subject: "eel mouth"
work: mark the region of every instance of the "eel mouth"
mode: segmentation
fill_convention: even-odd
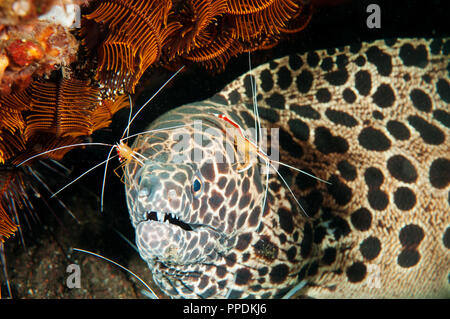
[[[145,215],[145,221],[153,221],[161,223],[168,223],[179,227],[186,231],[191,231],[200,226],[202,225],[187,223],[181,220],[177,215],[170,213],[162,213],[154,211],[148,211]]]

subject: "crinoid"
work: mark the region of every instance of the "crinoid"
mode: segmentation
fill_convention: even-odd
[[[108,26],[108,34],[99,49],[99,66],[97,72],[97,80],[111,88],[120,88],[132,93],[140,78],[148,67],[158,62],[170,69],[190,61],[202,64],[206,68],[218,71],[223,69],[230,58],[241,53],[270,48],[276,45],[284,35],[300,31],[307,25],[312,14],[312,2],[303,0],[163,0],[153,1],[135,0],[131,1],[121,0],[102,0],[93,12],[84,17],[89,20]],[[92,24],[85,24],[82,34],[87,35]]]
[[[169,12],[172,5],[170,1],[139,1],[116,0],[112,1],[102,1],[95,11],[85,17],[100,23],[108,23],[110,31],[99,50],[99,67],[97,71],[97,79],[109,87],[122,88],[129,92],[134,92],[134,88],[145,70],[152,64],[159,59],[165,39],[177,26],[171,23],[170,27],[162,28],[166,25]]]
[[[73,148],[65,146],[82,142],[81,137],[91,135],[94,131],[109,126],[112,117],[118,110],[129,106],[127,95],[115,96],[88,81],[73,79],[64,79],[57,81],[35,81],[24,91],[7,95],[0,97],[0,165],[0,198],[0,236],[2,240],[16,231],[12,216],[18,225],[17,208],[29,208],[25,203],[29,202],[24,194],[29,177],[36,177],[37,172],[33,172],[29,162],[25,168],[13,169],[13,165],[31,157],[36,154],[44,152],[50,149],[61,148],[57,151],[46,154],[48,158],[55,160],[61,160],[66,153]]]

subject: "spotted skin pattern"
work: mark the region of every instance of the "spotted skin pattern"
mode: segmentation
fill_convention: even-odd
[[[263,65],[237,79],[209,100],[180,107],[167,113],[150,125],[149,130],[188,123],[186,127],[144,135],[135,141],[134,148],[148,159],[143,166],[134,161],[125,167],[127,201],[132,222],[136,229],[136,241],[142,258],[147,261],[157,283],[170,297],[181,298],[281,298],[295,287],[301,288],[295,295],[319,298],[347,298],[450,297],[450,122],[449,39],[399,39],[378,41],[288,56]],[[329,185],[280,166],[280,171],[310,217],[304,215],[278,176],[272,171],[270,175],[267,202],[262,213],[265,184],[264,162],[253,160],[250,169],[239,173],[233,157],[236,153],[234,141],[227,136],[224,142],[220,138],[229,126],[210,113],[225,114],[244,129],[254,126],[251,82],[256,79],[258,104],[262,128],[279,127],[279,144],[280,160],[329,181]],[[187,158],[180,159],[180,137],[183,133],[185,138],[184,149]]]

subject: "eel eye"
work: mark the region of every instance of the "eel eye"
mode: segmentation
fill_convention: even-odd
[[[202,193],[203,184],[199,177],[194,177],[194,179],[192,185],[192,192],[195,198],[199,198],[197,197]]]

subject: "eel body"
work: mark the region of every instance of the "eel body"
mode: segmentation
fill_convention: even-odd
[[[305,296],[317,298],[359,298],[450,297],[450,120],[449,39],[413,39],[384,40],[298,54],[271,61],[238,78],[210,99],[177,108],[158,118],[148,129],[154,131],[139,137],[132,147],[147,159],[143,164],[133,161],[125,167],[127,202],[141,257],[148,263],[155,281],[167,295],[177,298],[275,298]],[[261,134],[255,134],[255,101],[258,106]],[[277,163],[277,159],[327,182],[321,181]],[[244,131],[246,139],[240,134],[231,133],[236,126]],[[267,171],[268,157],[279,173],[271,166]]]

